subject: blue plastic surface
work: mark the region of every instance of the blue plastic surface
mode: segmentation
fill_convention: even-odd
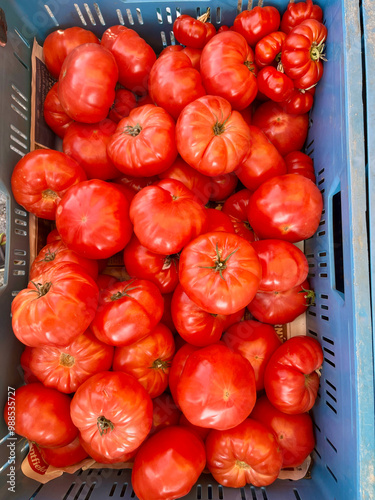
[[[305,243],[305,252],[309,261],[311,284],[316,293],[316,302],[307,315],[307,334],[316,337],[321,342],[325,356],[318,399],[313,414],[317,444],[313,454],[311,478],[295,482],[279,480],[269,487],[260,489],[248,486],[241,491],[219,487],[210,477],[201,476],[200,487],[194,488],[186,499],[237,499],[308,500],[323,499],[350,500],[375,498],[374,376],[368,247],[366,221],[367,210],[365,156],[360,9],[358,3],[348,0],[328,0],[317,2],[324,10],[324,18],[328,31],[324,75],[317,88],[306,149],[314,159],[318,185],[324,197],[324,214],[317,234]],[[18,0],[2,6],[7,16],[10,40],[5,48],[0,48],[0,110],[1,114],[0,135],[4,147],[0,151],[1,180],[10,201],[9,179],[13,167],[21,156],[7,145],[12,144],[11,125],[19,117],[16,128],[28,137],[29,109],[24,110],[26,121],[9,106],[9,92],[14,84],[28,100],[30,95],[30,47],[34,34],[41,44],[45,36],[58,27],[85,26],[100,36],[107,27],[120,22],[135,29],[158,51],[171,42],[171,31],[177,8],[180,12],[196,15],[211,7],[211,19],[216,25],[231,24],[237,12],[237,1],[182,1],[164,2],[120,0],[89,2],[68,0],[24,1]],[[16,495],[6,493],[6,467],[0,475],[0,498],[33,498],[47,500],[131,498],[131,487],[122,486],[130,481],[130,471],[85,472],[76,476],[65,475],[42,487],[17,472]],[[16,248],[29,250],[24,240],[15,239],[14,202],[10,202],[8,269],[7,282],[1,291],[0,306],[4,320],[1,325],[2,350],[1,371],[1,406],[5,402],[8,385],[19,384],[17,365],[20,347],[10,330],[9,309],[13,291],[21,288],[12,282],[16,277],[26,285],[27,277],[13,276],[13,252]],[[374,131],[373,111],[374,95],[367,102],[367,111],[373,116],[367,132]],[[5,438],[0,446],[0,457],[5,459],[8,455]],[[285,9],[286,1],[267,1],[263,3]],[[364,3],[367,19],[374,21],[369,1]],[[374,45],[366,44],[373,51],[367,67],[367,76],[374,62]],[[369,167],[368,186],[373,186],[375,172]],[[375,144],[367,143],[369,159],[373,158]],[[370,189],[370,211],[375,211],[375,200]],[[375,259],[372,244],[370,256],[373,270]],[[375,231],[370,231],[372,243]],[[368,77],[367,88],[372,84]]]

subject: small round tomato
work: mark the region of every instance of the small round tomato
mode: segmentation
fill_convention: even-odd
[[[206,23],[199,19],[195,19],[189,15],[184,15],[184,14],[177,17],[173,25],[173,32],[175,37],[177,41],[183,45],[197,49],[202,49],[207,42],[207,27]]]
[[[49,91],[44,102],[43,107],[43,115],[46,123],[53,131],[57,135],[61,138],[63,138],[67,130],[73,121],[65,112],[62,106],[58,97],[58,83],[55,83]]]
[[[228,215],[235,229],[235,233],[250,242],[256,241],[256,236],[249,223],[247,215],[249,202],[252,194],[249,189],[243,189],[231,195],[224,203],[222,210],[222,212]]]
[[[245,10],[237,15],[233,24],[233,29],[237,32],[244,36],[248,44],[252,47],[265,36],[273,32],[278,30],[280,23],[280,16],[279,12],[275,7],[269,6],[264,7],[260,6],[256,6],[249,10]]]
[[[62,447],[54,448],[49,448],[39,447],[39,450],[44,460],[50,465],[57,468],[62,468],[77,464],[86,458],[88,454],[82,447],[79,440],[78,436],[70,443]]]
[[[290,153],[284,158],[286,165],[288,173],[296,173],[304,176],[311,180],[315,183],[316,179],[314,171],[314,166],[313,159],[306,154],[300,151],[295,151]]]
[[[302,89],[294,88],[294,89],[290,96],[284,101],[280,103],[282,107],[287,113],[292,114],[304,114],[308,113],[311,109],[313,105],[314,101],[314,88],[310,89]]]
[[[294,88],[293,81],[283,72],[272,66],[266,66],[260,70],[257,76],[258,88],[259,91],[274,102],[282,102],[288,99],[292,95]]]

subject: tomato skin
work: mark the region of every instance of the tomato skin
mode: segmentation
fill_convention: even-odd
[[[221,231],[235,234],[235,230],[232,222],[228,215],[220,210],[208,208],[207,210],[208,222],[207,232]]]
[[[90,326],[91,330],[99,340],[110,345],[129,345],[149,335],[156,326],[162,317],[164,304],[162,296],[157,286],[147,280],[132,279],[127,281],[115,282],[106,289],[102,291],[96,314]]]
[[[304,176],[310,180],[315,183],[316,179],[314,172],[314,168],[313,159],[306,154],[299,151],[295,151],[290,153],[284,158],[286,165],[288,173],[296,173]]]
[[[44,460],[50,465],[57,468],[67,467],[75,464],[83,460],[88,457],[88,453],[83,449],[77,436],[72,442],[65,446],[57,448],[52,449],[48,448],[39,447],[39,450]]]
[[[255,191],[263,182],[277,175],[287,174],[287,171],[284,159],[262,130],[254,125],[250,125],[250,146],[248,154],[236,171],[236,174],[244,186],[251,191]]]
[[[187,359],[191,354],[199,349],[199,347],[188,343],[186,343],[177,350],[172,361],[169,376],[169,388],[175,403],[178,408],[180,408],[178,401],[177,394],[177,388],[179,380]]]
[[[13,300],[11,309],[12,313],[12,326],[14,334],[22,343],[31,347],[41,347],[45,345],[63,346],[69,344],[86,330],[94,317],[98,303],[99,290],[92,277],[85,273],[78,264],[62,262],[55,265],[48,270],[35,276],[33,281],[29,281],[28,287],[20,291]]]
[[[187,359],[177,385],[177,395],[178,403],[187,419],[194,425],[222,430],[232,428],[239,424],[248,416],[255,404],[256,396],[256,388],[254,371],[249,361],[239,354],[233,352],[227,347],[219,342],[202,348],[190,354]]]
[[[178,152],[187,163],[200,172],[209,176],[216,176],[233,172],[243,160],[249,149],[250,132],[246,123],[238,111],[233,111],[230,104],[226,99],[216,96],[204,96],[187,105],[180,114],[176,126],[176,141]]]
[[[61,152],[50,149],[39,149],[28,153],[20,160],[17,163],[12,173],[11,180],[11,185],[13,194],[16,201],[28,211],[40,218],[51,220],[55,220],[57,206],[66,192],[70,187],[78,184],[86,179],[86,175],[84,171],[77,162],[65,154]]]
[[[69,345],[58,347],[48,345],[41,347],[33,347],[30,356],[30,369],[45,386],[54,388],[64,393],[69,394],[75,392],[80,385],[92,375],[103,370],[110,370],[114,354],[114,348],[99,341],[98,341],[90,331],[86,331],[72,342]]]
[[[255,49],[255,60],[258,67],[268,66],[274,63],[275,59],[281,52],[282,46],[284,41],[287,35],[281,31],[276,31],[267,35],[257,42]]]
[[[146,337],[129,345],[123,346],[117,346],[114,353],[113,366],[113,371],[123,371],[135,377],[147,391],[151,398],[154,398],[161,395],[168,386],[168,378],[170,365],[175,351],[175,345],[173,336],[170,330],[160,322]]]
[[[275,329],[270,325],[251,320],[244,320],[229,327],[225,332],[222,339],[225,345],[233,351],[245,357],[251,364],[254,370],[256,385],[256,390],[259,391],[264,388],[264,375],[265,369],[270,358],[274,351],[281,345],[281,341],[277,335]]]
[[[156,104],[164,109],[176,120],[186,105],[203,96],[207,93],[203,87],[201,74],[194,68],[190,59],[184,52],[168,52],[158,59],[153,66],[150,74],[149,85],[149,92],[151,97]]]
[[[256,6],[250,10],[246,10],[237,15],[233,24],[233,29],[237,32],[244,36],[247,42],[251,47],[255,47],[256,43],[262,39],[262,38],[271,33],[278,30],[280,23],[280,15],[277,9],[274,7],[269,6],[265,7]]]
[[[238,178],[234,171],[228,174],[224,174],[217,176],[210,177],[210,190],[209,199],[212,201],[220,201],[224,200],[230,196],[234,191],[238,183]]]
[[[43,45],[43,52],[47,68],[51,74],[56,79],[58,79],[63,63],[68,54],[76,47],[83,44],[90,43],[100,44],[100,43],[95,34],[88,30],[78,27],[72,27],[70,28],[57,30],[49,34],[46,38]]]
[[[227,100],[234,110],[243,110],[255,99],[257,92],[257,82],[256,75],[257,69],[254,62],[254,53],[247,43],[243,36],[233,31],[227,31],[215,35],[207,44],[202,51],[200,62],[200,70],[202,77],[203,84],[208,95],[219,96]]]
[[[282,102],[288,99],[292,95],[294,88],[293,81],[284,73],[272,66],[266,66],[260,70],[257,76],[258,87],[259,91],[274,102]]]
[[[122,250],[128,242],[132,234],[132,225],[129,218],[129,205],[125,196],[118,189],[107,182],[97,179],[93,179],[81,183],[71,188],[60,202],[56,212],[56,226],[63,240],[68,247],[82,256],[93,259],[102,259],[107,258]]]
[[[282,107],[287,113],[292,114],[304,114],[309,112],[313,106],[314,100],[312,89],[297,89],[295,87],[292,93],[286,100],[281,103]]]
[[[58,83],[55,83],[49,91],[43,104],[43,115],[45,120],[47,124],[53,131],[57,135],[62,139],[70,125],[73,121],[65,112],[62,106],[58,97]]]
[[[323,13],[321,8],[317,5],[313,5],[312,0],[307,0],[304,2],[300,2],[296,3],[292,2],[288,3],[287,9],[284,13],[281,20],[281,30],[287,34],[296,26],[302,22],[307,19],[315,19],[321,23],[323,19]]]
[[[264,382],[266,394],[270,402],[274,407],[283,412],[289,414],[297,414],[309,411],[314,405],[319,387],[319,376],[316,372],[321,366],[323,362],[323,351],[319,342],[314,338],[301,335],[289,339],[282,344],[273,354],[267,365],[264,378]]]
[[[152,428],[150,432],[150,436],[155,433],[168,426],[177,425],[179,424],[180,417],[182,414],[174,402],[173,397],[165,392],[152,400],[153,404],[153,421]]]
[[[109,113],[108,118],[117,124],[122,118],[129,116],[131,110],[137,107],[137,102],[135,94],[127,89],[120,88],[116,90],[115,97],[114,101],[112,105]]]
[[[23,373],[23,378],[26,384],[29,384],[35,382],[39,382],[39,380],[30,369],[30,359],[31,353],[33,348],[30,347],[26,345],[20,357],[20,363]]]
[[[129,175],[122,174],[120,177],[116,178],[113,182],[124,186],[131,189],[134,193],[134,195],[143,188],[156,182],[159,180],[158,176],[141,177],[137,177]]]
[[[106,118],[115,97],[115,88],[118,78],[118,68],[115,60],[112,54],[100,45],[94,44],[85,44],[75,48],[66,58],[63,64],[59,78],[58,95],[62,106],[64,110],[73,120],[88,123],[96,123]]]
[[[206,462],[205,448],[201,439],[192,431],[186,427],[176,426],[169,426],[153,435],[142,445],[135,458],[132,473],[132,486],[139,500],[172,500],[180,498],[189,493],[205,466]]]
[[[322,195],[317,186],[311,181],[305,177],[297,174],[287,174],[274,177],[263,183],[252,195],[248,208],[248,214],[249,222],[260,239],[275,238],[293,243],[312,237],[319,226],[323,205]]]
[[[195,432],[204,442],[210,430],[210,429],[194,425],[187,419],[183,413],[181,413],[179,420],[179,425],[187,427],[194,432]]]
[[[142,245],[154,252],[164,255],[169,255],[179,253],[185,245],[204,231],[206,227],[206,211],[202,204],[197,202],[193,193],[180,181],[173,179],[165,179],[152,186],[146,187],[134,197],[130,207],[130,217],[134,225],[134,232]]]
[[[207,33],[207,29],[205,23],[188,15],[183,14],[176,18],[173,25],[173,32],[177,41],[183,45],[197,49],[202,49],[206,43]]]
[[[124,118],[118,123],[117,128],[107,145],[107,153],[114,165],[123,173],[139,177],[157,175],[171,166],[177,157],[177,151],[175,141],[175,123],[171,116],[163,108],[150,104],[132,109],[128,117]]]
[[[11,400],[6,403],[4,411],[4,418],[7,424],[10,416],[15,415],[15,424],[12,423],[15,429],[15,433],[46,448],[53,448],[67,445],[77,437],[78,431],[72,421],[70,414],[70,397],[54,389],[45,387],[40,383],[31,383],[20,387],[15,391],[13,405]]]
[[[186,294],[200,307],[210,313],[228,315],[237,312],[248,304],[256,294],[261,277],[261,266],[255,251],[249,242],[235,234],[221,232],[205,233],[195,239],[184,248],[180,256],[180,265],[179,272],[180,282]]]
[[[249,189],[243,189],[231,195],[224,203],[222,210],[222,212],[228,215],[234,225],[235,233],[250,242],[256,241],[256,235],[249,224],[247,214],[249,202],[252,194]]]
[[[93,450],[111,461],[120,461],[124,455],[133,451],[145,440],[151,428],[152,422],[152,400],[138,381],[132,376],[123,372],[112,372],[104,371],[92,376],[81,385],[74,395],[71,404],[71,418],[80,431],[81,437]]]
[[[272,430],[275,434],[278,445],[282,452],[283,458],[282,467],[296,467],[302,464],[309,454],[313,451],[315,444],[312,419],[308,413],[304,413],[293,415],[287,414],[276,409],[269,401],[266,394],[258,398],[255,406],[251,413],[251,418],[260,422]]]
[[[266,486],[274,482],[278,476],[282,465],[282,454],[278,447],[274,434],[270,432],[268,428],[261,423],[251,418],[248,418],[236,427],[225,431],[211,430],[206,439],[207,466],[215,479],[224,486],[236,488],[244,487],[247,483],[257,487]]]
[[[49,244],[56,241],[61,241],[61,237],[57,229],[52,229],[54,230],[50,231],[48,235],[47,234],[46,244]]]

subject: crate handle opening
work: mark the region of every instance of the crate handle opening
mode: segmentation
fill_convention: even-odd
[[[345,293],[344,276],[343,244],[342,221],[341,196],[341,190],[339,189],[332,197],[332,212],[333,234],[334,265],[334,285],[335,289],[343,294]]]

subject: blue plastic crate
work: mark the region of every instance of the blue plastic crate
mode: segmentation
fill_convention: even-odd
[[[324,11],[324,19],[328,32],[324,76],[317,88],[306,150],[314,159],[318,185],[324,197],[324,210],[318,233],[305,243],[305,252],[309,261],[311,282],[316,294],[316,303],[307,314],[307,334],[315,337],[321,342],[325,357],[318,398],[313,413],[317,445],[312,455],[311,478],[295,482],[278,480],[268,488],[247,487],[239,490],[223,488],[209,476],[202,476],[186,499],[269,500],[347,500],[375,498],[374,378],[368,247],[366,223],[366,182],[364,117],[362,101],[361,17],[359,4],[351,0],[317,0]],[[14,294],[26,286],[29,261],[29,216],[12,200],[10,178],[14,165],[29,149],[30,101],[30,56],[33,36],[42,44],[46,35],[58,27],[64,28],[75,25],[86,27],[100,36],[107,27],[121,23],[134,29],[158,51],[172,42],[171,31],[177,12],[198,15],[211,7],[211,20],[218,27],[222,24],[231,24],[237,13],[249,5],[238,6],[236,1],[205,0],[163,1],[101,0],[84,2],[80,0],[15,0],[2,3],[8,25],[8,40],[5,47],[0,47],[0,188],[7,197],[7,245],[5,269],[5,284],[0,290],[1,331],[0,402],[3,408],[9,388],[23,384],[19,360],[22,347],[11,331],[10,305]],[[129,472],[107,469],[77,473],[73,476],[66,474],[43,486],[27,478],[17,469],[15,494],[7,491],[9,448],[5,423],[0,421],[0,499],[74,500],[133,499]],[[20,437],[17,441],[17,464],[18,468],[25,453],[25,443]],[[286,0],[266,1],[265,5],[274,5],[282,11],[286,8]],[[375,20],[370,8],[371,0],[366,0],[367,14]],[[373,114],[374,95],[368,102],[368,111]],[[372,59],[368,60],[369,67],[374,64],[374,47],[372,43]],[[369,175],[369,186],[374,182],[373,176]],[[374,255],[370,253],[372,267],[375,261]],[[367,151],[373,156],[373,144]],[[374,200],[369,206],[374,212]]]

